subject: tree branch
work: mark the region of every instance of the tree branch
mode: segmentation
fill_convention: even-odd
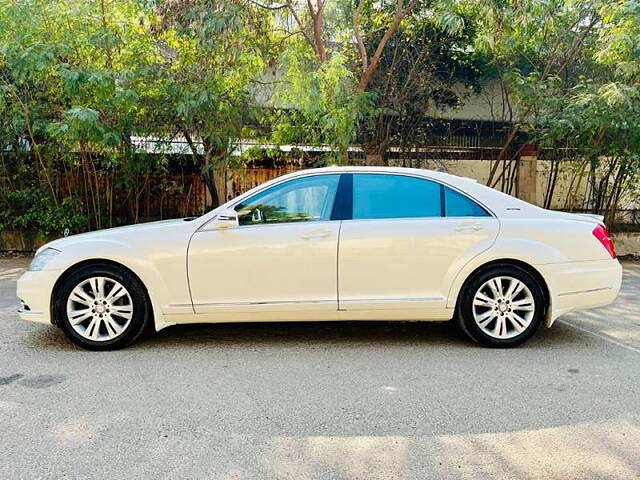
[[[377,68],[386,45],[391,37],[392,37],[399,27],[402,21],[411,11],[416,5],[418,0],[411,0],[405,9],[404,6],[404,0],[397,0],[396,8],[393,21],[383,36],[378,45],[369,65],[364,71],[361,77],[358,87],[358,91],[364,92]]]
[[[308,7],[313,23],[314,42],[316,51],[321,62],[326,61],[326,52],[322,36],[323,22],[324,18],[323,11],[323,5],[320,0],[318,0],[318,9],[314,12],[313,6],[311,0],[307,0]]]
[[[279,10],[284,9],[289,7],[289,4],[287,3],[279,5],[268,5],[260,3],[254,0],[248,0],[249,2],[250,3],[254,5],[263,9],[270,10]]]
[[[294,6],[292,0],[288,0],[287,5],[288,8],[306,40],[313,50],[317,52],[313,39],[308,35],[302,22],[296,11]]]
[[[355,13],[353,17],[353,23],[354,35],[357,41],[358,47],[360,53],[362,64],[362,71],[365,72],[368,67],[368,57],[366,49],[362,35],[360,31],[360,18],[361,14],[367,0],[360,0]]]

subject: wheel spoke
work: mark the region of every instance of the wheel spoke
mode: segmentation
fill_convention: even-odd
[[[110,335],[114,337],[120,334],[122,330],[122,327],[109,315],[107,315],[104,319],[104,323],[107,330]]]
[[[478,306],[482,306],[486,307],[493,306],[494,300],[492,299],[480,292],[478,292],[475,296],[474,301],[474,305]]]
[[[533,301],[529,298],[525,298],[525,299],[520,300],[513,302],[512,301],[512,306],[513,310],[524,311],[533,311],[534,309]]]
[[[73,325],[77,325],[81,323],[92,316],[92,313],[90,308],[79,310],[74,310],[67,313],[72,324]]]
[[[105,298],[106,301],[112,303],[116,301],[124,296],[128,293],[124,287],[118,283],[114,283],[113,287]]]
[[[507,317],[517,332],[520,333],[524,330],[524,326],[527,322],[520,323],[520,322],[516,317],[516,316],[512,314]]]
[[[496,317],[496,313],[492,310],[490,310],[476,317],[477,324],[481,327],[483,327],[487,325]]]
[[[70,300],[87,306],[91,305],[94,299],[87,294],[81,287],[77,287],[71,292]]]
[[[100,318],[96,316],[95,315],[87,327],[85,331],[85,336],[90,338],[94,340],[98,340],[100,322]]]
[[[504,324],[504,317],[502,316],[498,316],[494,327],[492,332],[495,337],[502,337],[502,332]]]
[[[99,292],[98,281],[98,277],[94,277],[89,280],[89,284],[94,298],[98,298],[100,296]]]
[[[523,328],[529,324],[530,322],[515,312],[511,312],[511,315],[514,321],[518,322]]]
[[[514,293],[517,287],[518,288],[521,284],[521,282],[516,279],[511,278],[513,279],[510,279],[510,283],[508,288],[504,295],[507,299],[511,299],[514,298]]]
[[[488,285],[494,295],[494,299],[502,296],[502,286],[501,282],[500,277],[495,277],[488,282]]]
[[[127,318],[131,317],[133,309],[131,305],[114,305],[110,307],[111,311],[115,312],[117,315],[122,316]]]
[[[511,297],[509,298],[513,299],[515,298],[522,292],[525,287],[524,283],[517,281],[517,285],[516,287],[511,294]]]

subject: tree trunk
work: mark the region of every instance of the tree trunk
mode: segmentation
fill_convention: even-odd
[[[386,166],[387,164],[385,152],[381,145],[373,145],[365,148],[365,152],[366,158],[365,163],[369,166]]]

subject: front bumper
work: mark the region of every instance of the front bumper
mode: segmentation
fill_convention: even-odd
[[[546,320],[547,326],[551,326],[555,319],[564,314],[576,310],[582,310],[604,306],[610,304],[616,299],[621,287],[623,271],[621,264],[615,259],[539,265],[537,267],[547,282],[551,298],[551,308]]]
[[[62,271],[58,270],[43,270],[39,271],[26,271],[19,279],[17,283],[17,295],[21,302],[18,312],[19,316],[24,320],[46,324],[52,324],[51,313],[51,301],[53,288]]]

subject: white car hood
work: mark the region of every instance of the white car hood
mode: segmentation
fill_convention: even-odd
[[[59,250],[74,244],[85,240],[98,239],[109,239],[114,240],[131,238],[131,236],[139,234],[147,234],[153,230],[159,230],[158,235],[163,230],[167,228],[173,228],[177,225],[182,225],[189,222],[182,218],[178,219],[174,219],[143,223],[93,231],[61,238],[57,239],[46,244],[38,249],[37,253],[46,248],[55,248]]]

